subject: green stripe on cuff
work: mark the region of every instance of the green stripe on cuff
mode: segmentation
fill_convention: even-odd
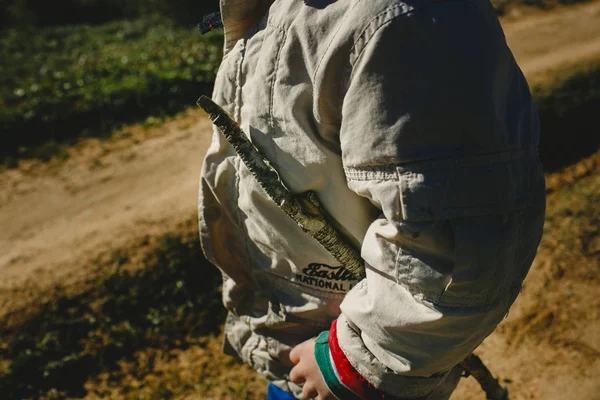
[[[342,400],[361,400],[355,393],[351,391],[339,381],[334,370],[334,367],[331,362],[330,352],[328,342],[329,331],[324,331],[316,338],[315,349],[315,357],[321,373],[327,386],[337,399]]]

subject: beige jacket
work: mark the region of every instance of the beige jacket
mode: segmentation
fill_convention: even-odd
[[[313,239],[307,236],[268,198],[222,136],[216,130],[202,170],[199,209],[201,238],[206,257],[223,271],[223,302],[230,312],[226,325],[226,350],[240,357],[269,378],[284,382],[291,366],[288,357],[290,347],[328,328],[331,320],[338,318],[338,342],[354,367],[380,390],[406,398],[422,396],[437,387],[449,371],[487,337],[508,311],[532,262],[541,235],[544,210],[544,180],[537,153],[538,121],[525,80],[514,60],[492,8],[487,0],[252,0],[220,0],[225,28],[225,52],[212,97],[239,122],[254,144],[271,160],[292,192],[315,191],[341,231],[355,243],[367,265],[367,278],[358,283]]]

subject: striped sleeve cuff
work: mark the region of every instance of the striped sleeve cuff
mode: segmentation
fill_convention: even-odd
[[[329,331],[324,331],[317,338],[315,346],[315,357],[322,375],[326,384],[331,392],[337,399],[344,400],[360,400],[360,397],[357,395],[345,385],[342,382],[335,366],[329,347],[328,341]]]
[[[315,346],[315,357],[325,382],[332,394],[339,400],[381,399],[388,400],[408,400],[384,393],[375,387],[354,369],[340,347],[337,338],[337,321],[333,321],[329,331],[322,332],[317,338]],[[413,400],[425,400],[427,396],[425,397]]]

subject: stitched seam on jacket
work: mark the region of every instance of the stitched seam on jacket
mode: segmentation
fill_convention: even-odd
[[[274,94],[277,77],[278,72],[280,64],[280,60],[282,53],[283,48],[286,42],[287,36],[287,31],[280,28],[276,28],[281,32],[282,36],[281,40],[279,41],[280,45],[277,51],[277,56],[275,62],[275,68],[273,72],[273,79],[270,86],[269,116],[269,123],[272,128],[274,125]],[[275,27],[274,25],[271,26]]]
[[[350,16],[361,0],[357,0],[356,2],[344,17],[343,21],[338,25],[338,28],[330,41],[327,46],[327,47],[323,53],[323,55],[319,61],[316,68],[312,78],[313,82],[316,82],[316,77],[325,58],[334,41],[337,37],[340,31],[344,25],[346,21]]]
[[[358,48],[359,42],[364,41],[362,47],[356,56],[353,64],[351,60],[351,63],[353,67],[361,57],[365,49],[378,31],[393,21],[397,18],[407,14],[415,9],[403,3],[396,5],[385,10],[376,16],[368,22],[354,43],[350,51],[350,58],[352,61],[352,55]],[[389,18],[384,20],[376,27],[368,38],[366,37],[368,29],[381,17],[388,13],[392,13],[392,14]],[[398,14],[393,14],[392,12],[396,10],[399,11]],[[350,77],[350,79],[352,78],[353,72]]]
[[[405,163],[399,163],[375,165],[368,165],[357,167],[343,167],[348,180],[398,180],[402,174],[409,174],[414,173],[414,168],[420,171],[437,170],[448,167],[467,168],[484,165],[505,164],[517,161],[527,157],[527,154],[520,149],[510,149],[493,153],[463,157],[435,159],[409,162]],[[413,168],[407,170],[407,165]]]
[[[243,77],[242,71],[243,63],[245,56],[245,40],[243,40],[240,45],[239,55],[239,59],[238,63],[236,67],[236,80],[235,82],[236,90],[234,102],[234,117],[237,121],[241,121],[242,93],[242,83]]]
[[[346,177],[349,181],[359,181],[382,180],[389,180],[391,181],[400,179],[395,167],[391,166],[375,166],[373,167],[361,167],[359,168],[345,167],[344,170]]]
[[[240,227],[244,239],[247,264],[246,268],[247,267],[251,277],[252,275],[253,279],[255,274],[251,266],[255,264],[254,263],[251,256],[250,247],[250,238],[242,216],[242,211],[238,206],[236,209],[237,222]],[[236,183],[236,194],[237,196],[234,200],[234,204],[239,204],[240,192],[240,185],[241,179],[239,169],[241,166],[242,162],[241,158],[237,157],[231,161],[234,166],[235,171]],[[236,166],[235,161],[238,161]]]
[[[236,92],[234,100],[234,113],[237,120],[240,121],[241,116],[242,98],[242,87],[241,83],[242,79],[242,73],[243,61],[245,57],[245,40],[243,40],[240,45],[239,61],[237,67],[237,74],[235,83],[236,87]],[[248,233],[244,224],[241,210],[238,207],[236,211],[237,222],[243,232],[245,247],[247,262],[251,265],[250,241]],[[239,204],[241,175],[240,177],[241,159],[236,157],[231,161],[234,166],[236,182],[236,195],[235,204]],[[249,273],[253,275],[251,268]]]
[[[352,54],[357,48],[359,41],[364,40],[365,42],[359,54],[354,61],[356,62],[362,53],[362,52],[366,46],[374,36],[377,31],[385,25],[401,15],[404,15],[414,9],[403,3],[400,5],[396,5],[388,8],[370,20],[365,26],[354,42],[348,54],[348,61],[350,65],[345,69],[343,75],[346,79],[345,83],[340,82],[338,86],[338,108],[342,110],[345,95],[344,94],[348,89],[351,80],[354,73],[354,65],[352,62]],[[393,16],[388,20],[383,22],[380,26],[375,29],[369,38],[365,40],[365,38],[367,31],[378,18],[395,9],[401,10],[398,15]],[[355,6],[359,3],[357,2]]]

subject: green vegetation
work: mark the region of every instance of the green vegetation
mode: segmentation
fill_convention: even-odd
[[[111,258],[114,265],[111,271],[92,284],[92,288],[78,295],[62,295],[16,326],[6,321],[0,323],[0,362],[8,366],[0,374],[0,392],[3,398],[12,399],[45,397],[50,391],[69,396],[81,396],[85,394],[84,383],[98,373],[116,368],[118,361],[132,360],[136,350],[184,348],[200,336],[217,332],[225,317],[220,298],[220,273],[204,259],[198,242],[197,231],[187,228],[185,232],[163,236],[156,249],[145,256],[141,263],[144,269],[126,270],[132,262],[127,255],[117,253]]]
[[[221,56],[222,33],[215,32],[203,37],[190,22],[199,20],[202,13],[217,8],[217,0],[199,3],[186,0],[175,5],[164,0],[137,1],[124,3],[116,0],[61,0],[53,4],[40,0],[0,0],[0,5],[9,11],[4,15],[3,25],[21,27],[0,29],[0,163],[11,168],[19,158],[33,157],[45,160],[55,156],[65,156],[64,147],[82,137],[108,135],[122,124],[151,120],[157,121],[193,106],[199,95],[210,93]],[[542,157],[547,170],[554,170],[576,160],[582,149],[586,155],[598,147],[598,136],[590,133],[592,109],[598,107],[600,66],[596,64],[570,72],[551,84],[535,89],[535,97],[542,121]],[[577,0],[531,0],[521,4],[547,8],[557,4],[570,3]],[[573,146],[562,146],[565,132],[576,142]],[[515,2],[494,2],[499,12]],[[132,19],[110,20],[115,17]],[[161,17],[151,13],[161,11]],[[90,23],[103,23],[93,27]],[[80,25],[63,25],[76,22]]]
[[[186,29],[179,28],[170,20],[154,16],[130,21],[124,20],[93,27],[85,25],[50,28],[7,29],[0,33],[0,158],[9,163],[16,158],[35,155],[31,149],[49,142],[63,143],[82,136],[107,134],[120,124],[141,121],[151,115],[156,116],[171,115],[193,105],[199,96],[210,92],[221,57],[222,34],[216,32],[203,37],[194,28]]]
[[[0,16],[0,29],[9,26],[56,26],[70,24],[98,24],[125,18],[133,19],[154,13],[158,13],[180,23],[195,24],[200,20],[203,14],[217,10],[219,6],[219,0],[179,0],[175,2],[167,0],[56,0],[52,1],[42,0],[0,0],[0,8],[3,12]]]
[[[533,88],[533,95],[540,118],[541,128],[540,153],[545,171],[549,172],[557,170],[595,152],[600,146],[600,136],[598,132],[596,116],[600,106],[600,60],[578,66],[556,74],[556,78]]]

